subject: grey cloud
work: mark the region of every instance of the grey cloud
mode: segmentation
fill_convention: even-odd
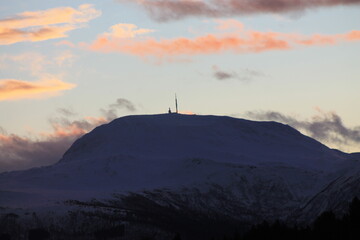
[[[52,164],[56,162],[60,159],[62,155],[71,144],[74,140],[75,136],[69,137],[56,137],[50,138],[43,140],[33,140],[28,138],[24,138],[16,135],[7,136],[6,140],[0,138],[0,172],[6,171],[27,169],[33,167],[42,166]]]
[[[237,77],[236,73],[232,73],[226,72],[219,70],[214,72],[214,77],[219,80],[225,80],[234,78],[238,78]]]
[[[74,111],[66,108],[58,108],[57,111],[58,112],[63,115],[68,117],[75,116],[76,114]]]
[[[5,128],[4,130],[1,126],[0,128],[0,135],[2,135],[6,134]]]
[[[343,122],[340,116],[335,113],[321,113],[321,115],[313,117],[311,120],[300,120],[294,117],[285,115],[281,113],[272,111],[262,111],[260,112],[247,112],[246,115],[251,118],[259,120],[267,120],[278,121],[283,123],[288,124],[294,128],[303,129],[309,133],[313,137],[319,140],[322,140],[345,144],[349,141],[360,143],[360,126],[352,128],[346,127]]]
[[[240,70],[236,72],[232,71],[228,71],[220,70],[217,66],[213,66],[213,75],[216,79],[221,81],[224,80],[235,79],[246,82],[247,81],[251,81],[257,78],[267,76],[261,72],[256,70],[246,69]]]
[[[117,118],[117,116],[116,109],[101,109],[101,111],[105,118],[109,121],[111,121]]]
[[[122,109],[120,108],[125,108],[127,110],[132,112],[136,111],[136,108],[133,103],[126,99],[122,98],[118,98],[116,101],[116,103],[110,105],[110,108],[114,108],[114,109],[118,108]]]
[[[117,0],[120,2],[136,2],[145,9],[152,18],[158,21],[163,21],[178,20],[183,18],[200,16],[205,17],[219,17],[240,16],[252,14],[271,13],[276,13],[301,12],[310,9],[325,7],[330,7],[339,5],[350,5],[359,4],[360,0],[314,0],[310,1],[296,0],[246,0],[203,0],[199,1],[171,0]]]
[[[124,109],[130,112],[134,112],[138,110],[137,109],[134,104],[130,101],[124,98],[118,98],[115,103],[109,105],[107,109],[101,109],[102,114],[104,115],[106,119],[110,121],[116,118],[117,118],[117,110],[120,109]]]
[[[91,130],[97,126],[106,122],[102,120],[90,120],[85,119],[72,121],[64,117],[48,119],[53,129],[52,132],[38,139],[34,139],[29,137],[23,137],[13,134],[8,135],[6,132],[0,129],[0,172],[6,171],[27,169],[33,167],[43,166],[52,164],[60,160],[64,153],[78,137]]]
[[[77,138],[93,129],[97,126],[117,118],[116,109],[123,108],[129,111],[135,111],[136,107],[128,100],[119,97],[115,103],[110,105],[107,109],[101,109],[102,116],[98,118],[88,118],[73,120],[68,119],[77,114],[68,109],[61,108],[56,111],[63,116],[49,119],[49,122],[53,129],[53,131],[44,135],[38,139],[34,139],[29,137],[23,137],[13,134],[7,134],[5,130],[0,127],[0,172],[7,171],[27,169],[33,167],[48,165],[52,164],[60,160],[62,156],[65,152]]]
[[[246,69],[242,71],[244,72],[243,73],[249,77],[263,77],[267,75],[262,72],[257,70],[250,69]]]

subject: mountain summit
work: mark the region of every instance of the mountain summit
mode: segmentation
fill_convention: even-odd
[[[215,160],[224,163],[249,164],[280,163],[313,169],[329,169],[331,165],[341,161],[341,154],[302,134],[289,126],[275,122],[260,122],[221,116],[207,116],[172,114],[163,114],[159,115],[143,115],[122,117],[99,127],[77,140],[64,155],[60,163],[93,159],[104,159],[110,157],[149,159],[163,159],[164,163],[176,159],[184,159],[199,158]]]

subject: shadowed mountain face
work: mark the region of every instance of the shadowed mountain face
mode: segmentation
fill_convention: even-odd
[[[200,158],[213,159],[219,162],[243,164],[281,163],[289,165],[321,170],[330,169],[332,165],[341,162],[343,155],[330,149],[318,142],[303,135],[289,126],[274,122],[258,122],[227,117],[171,114],[164,115],[132,116],[120,118],[108,124],[99,127],[90,133],[77,140],[65,154],[60,163],[90,159],[118,156],[145,159],[166,159],[170,162],[174,159]]]
[[[117,119],[108,124],[102,125],[79,139],[73,144],[58,163],[52,166],[0,174],[0,206],[38,206],[49,205],[53,201],[69,199],[85,200],[94,197],[105,197],[115,193],[135,192],[140,194],[145,190],[150,201],[176,204],[201,211],[219,211],[223,214],[245,220],[258,219],[262,216],[269,218],[286,218],[324,188],[332,181],[346,173],[353,166],[357,165],[356,155],[349,155],[329,148],[286,125],[274,122],[259,122],[220,116],[206,116],[171,114],[157,115],[129,116]],[[24,201],[23,195],[30,196]]]

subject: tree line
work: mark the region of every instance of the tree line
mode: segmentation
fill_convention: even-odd
[[[277,220],[273,222],[263,221],[244,230],[244,223],[232,222],[223,220],[213,221],[213,217],[209,218],[199,217],[193,212],[169,212],[167,208],[159,209],[155,212],[141,212],[136,214],[125,212],[120,213],[116,208],[117,204],[110,206],[96,201],[89,203],[77,203],[97,210],[93,211],[69,211],[66,216],[52,216],[40,217],[33,213],[29,215],[27,220],[22,220],[16,213],[8,213],[0,216],[0,240],[44,240],[67,239],[84,239],[107,240],[113,239],[134,240],[186,240],[190,239],[207,240],[263,240],[267,239],[288,240],[315,240],[319,239],[336,240],[360,240],[360,200],[355,197],[349,205],[348,210],[343,216],[338,217],[331,211],[322,212],[309,226],[291,226],[284,222]],[[155,209],[150,201],[146,208]]]

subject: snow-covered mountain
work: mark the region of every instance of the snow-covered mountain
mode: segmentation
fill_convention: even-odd
[[[167,205],[186,206],[202,211],[220,212],[238,219],[253,221],[262,218],[287,218],[297,209],[305,206],[310,209],[315,200],[307,202],[316,196],[332,182],[342,176],[349,175],[358,165],[358,157],[330,149],[317,141],[302,134],[289,126],[275,122],[260,122],[221,116],[207,116],[172,114],[160,115],[142,115],[122,117],[99,127],[77,140],[68,150],[59,162],[51,166],[21,171],[0,174],[0,206],[44,206],[60,200],[71,199],[87,200],[93,197],[105,198],[113,193],[135,192],[141,194],[145,191],[147,199]]]

